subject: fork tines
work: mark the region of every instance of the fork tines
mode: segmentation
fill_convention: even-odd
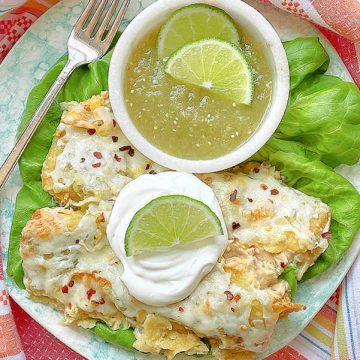
[[[118,29],[131,0],[124,0],[119,8],[118,5],[121,0],[112,0],[110,6],[106,11],[106,6],[109,0],[89,0],[89,1],[80,17],[75,25],[76,32],[83,37],[99,42],[105,43],[109,46]]]

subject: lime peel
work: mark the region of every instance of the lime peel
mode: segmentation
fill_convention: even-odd
[[[198,200],[182,195],[169,195],[158,197],[151,201],[135,213],[127,229],[125,236],[125,250],[126,256],[136,256],[151,251],[165,251],[175,246],[182,245],[201,240],[215,236],[224,234],[221,222],[217,215],[213,212],[209,206]]]
[[[236,45],[240,45],[240,38],[236,23],[225,11],[213,6],[205,4],[193,4],[179,9],[173,13],[161,28],[158,36],[157,45],[158,54],[161,59],[169,56],[178,49],[188,43],[209,37],[216,38],[231,42]]]

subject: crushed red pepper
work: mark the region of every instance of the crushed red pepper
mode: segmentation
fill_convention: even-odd
[[[283,262],[281,262],[280,265],[282,268],[285,268],[285,263]]]
[[[126,145],[121,147],[120,146],[119,151],[127,151],[131,149],[131,146],[130,145]]]
[[[118,137],[116,136],[112,136],[112,140],[115,144],[118,140]]]
[[[92,164],[93,169],[94,168],[97,168],[101,166],[101,163],[96,163]]]
[[[253,172],[255,173],[259,173],[260,169],[258,167],[254,167]]]
[[[115,153],[114,158],[117,162],[120,162],[121,160],[121,158],[116,154]]]
[[[240,228],[240,224],[237,222],[233,222],[232,225],[232,229],[235,230],[239,228]]]
[[[116,123],[115,119],[112,120],[113,126],[114,127],[116,127]]]
[[[279,191],[278,190],[274,188],[275,189],[271,189],[270,193],[272,194],[270,195],[278,195],[279,193]]]
[[[81,158],[80,163],[81,163],[85,162],[85,158]]]
[[[184,312],[184,308],[183,307],[179,307],[179,312]]]
[[[267,190],[268,188],[269,187],[265,184],[262,184],[260,185],[263,190]]]
[[[228,301],[234,300],[233,299],[234,297],[232,293],[228,290],[227,289],[224,293],[226,296]]]
[[[235,312],[235,310],[232,306],[231,308],[231,311],[234,312]]]
[[[247,198],[247,199],[250,203],[254,201],[253,200],[252,198]]]
[[[105,300],[102,298],[100,298],[99,301],[92,300],[91,302],[97,305],[100,305],[105,304]]]
[[[323,234],[322,232],[321,237],[326,239],[329,240],[333,237],[332,236],[331,232],[326,232],[324,233]]]
[[[130,157],[133,157],[135,153],[135,150],[132,148],[131,147],[128,153]]]
[[[72,279],[68,284],[69,287],[73,287],[74,283],[74,282]]]
[[[242,297],[238,294],[237,293],[234,297],[234,299],[237,303],[241,298]]]
[[[89,135],[94,135],[96,132],[96,130],[94,129],[88,129],[87,131]]]
[[[149,170],[150,166],[150,164],[147,164],[145,170]]]
[[[149,174],[157,174],[156,171],[152,170],[151,171],[150,169]]]
[[[103,157],[101,152],[94,152],[93,154],[95,158],[100,159],[104,158]]]
[[[68,287],[69,286],[65,285],[61,288],[62,293],[67,294],[68,292]]]
[[[230,194],[229,199],[232,203],[233,202],[236,200],[237,194],[237,189],[236,189]]]
[[[76,239],[75,242],[77,244],[79,244],[80,240],[78,239]]]
[[[90,300],[92,296],[96,293],[96,290],[95,290],[91,288],[90,289],[86,291],[88,300]]]

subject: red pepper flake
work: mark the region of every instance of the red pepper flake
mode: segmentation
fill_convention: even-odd
[[[103,157],[101,152],[94,152],[93,154],[95,158],[100,159],[104,158]]]
[[[73,287],[74,283],[74,282],[72,279],[68,284],[69,287]]]
[[[113,126],[114,127],[116,127],[116,123],[115,119],[112,120]]]
[[[91,288],[88,290],[87,291],[87,296],[88,300],[90,300],[92,296],[96,293],[96,290],[95,290]]]
[[[273,204],[274,204],[274,201],[271,199],[267,199]]]
[[[99,168],[101,165],[101,163],[95,163],[91,165],[93,166],[91,167],[95,168]]]
[[[77,244],[79,244],[80,240],[78,239],[76,239],[75,242]]]
[[[257,167],[256,166],[253,170],[254,173],[259,173],[260,169]]]
[[[251,204],[253,201],[253,199],[251,198],[247,198],[247,199]]]
[[[62,293],[67,294],[68,292],[68,287],[69,286],[65,285],[61,288]]]
[[[157,174],[156,171],[152,170],[151,171],[150,169],[149,174]]]
[[[97,305],[101,305],[105,303],[105,300],[102,298],[100,298],[99,301],[91,300],[91,302]]]
[[[133,157],[135,153],[135,150],[132,148],[131,147],[128,153],[130,157]]]
[[[237,293],[234,297],[235,301],[238,302],[241,298],[242,297],[238,294]]]
[[[326,232],[324,233],[323,234],[322,232],[321,237],[326,239],[329,240],[333,237],[332,236],[331,232]]]
[[[228,301],[234,300],[233,299],[234,297],[232,293],[228,290],[227,289],[224,293],[226,296]]]
[[[184,312],[184,308],[183,307],[179,307],[178,311],[179,309],[179,312],[183,312],[182,313]]]
[[[283,262],[281,262],[280,265],[282,268],[285,268],[285,263]]]
[[[112,136],[112,140],[114,144],[115,143],[118,141],[118,137],[116,136]]]
[[[232,222],[232,229],[235,230],[239,228],[240,228],[240,224],[237,222]]]
[[[150,168],[150,164],[147,164],[145,170],[149,170]]]
[[[261,184],[261,188],[264,190],[267,190],[268,188],[269,187],[265,184]]]
[[[274,188],[275,189],[271,189],[270,193],[272,194],[270,195],[278,195],[279,193],[279,191],[278,190]]]
[[[85,158],[81,158],[80,163],[84,163],[85,162]]]
[[[96,132],[96,130],[94,129],[88,129],[87,131],[89,135],[94,135]]]
[[[236,200],[237,194],[237,189],[236,189],[230,194],[229,198],[231,202],[234,202]]]
[[[234,312],[235,312],[235,310],[232,306],[231,308],[231,311]]]
[[[70,302],[68,305],[69,310],[70,309],[72,308],[72,304]]]
[[[115,153],[114,158],[117,162],[120,162],[121,160],[121,158],[116,154]]]
[[[130,145],[126,145],[121,147],[120,146],[119,151],[127,151],[131,149],[131,146]]]

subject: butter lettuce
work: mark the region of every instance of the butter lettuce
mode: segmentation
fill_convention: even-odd
[[[310,278],[324,271],[332,264],[338,261],[349,247],[360,225],[360,196],[352,185],[332,169],[340,163],[353,164],[360,158],[360,93],[354,84],[345,82],[336,77],[324,75],[330,60],[317,38],[299,38],[284,43],[289,62],[291,75],[291,93],[286,113],[277,131],[263,148],[253,158],[257,160],[268,160],[280,169],[288,184],[307,194],[320,198],[331,207],[333,221],[331,226],[332,238],[327,249],[316,262],[305,274],[304,279]],[[19,287],[23,287],[23,273],[19,249],[19,244],[23,227],[37,208],[56,206],[51,197],[42,189],[40,176],[42,165],[46,156],[61,115],[60,103],[64,101],[82,101],[108,88],[107,76],[112,50],[106,56],[92,64],[83,66],[75,71],[56,99],[20,160],[20,170],[24,185],[18,193],[11,231],[7,272],[12,277]],[[29,95],[24,115],[19,129],[20,133],[65,64],[66,58],[62,57]],[[92,332],[109,342],[131,348],[135,337],[132,330],[112,330],[102,323],[98,323]],[[293,295],[296,289],[296,265],[285,269],[283,277],[289,282]]]

